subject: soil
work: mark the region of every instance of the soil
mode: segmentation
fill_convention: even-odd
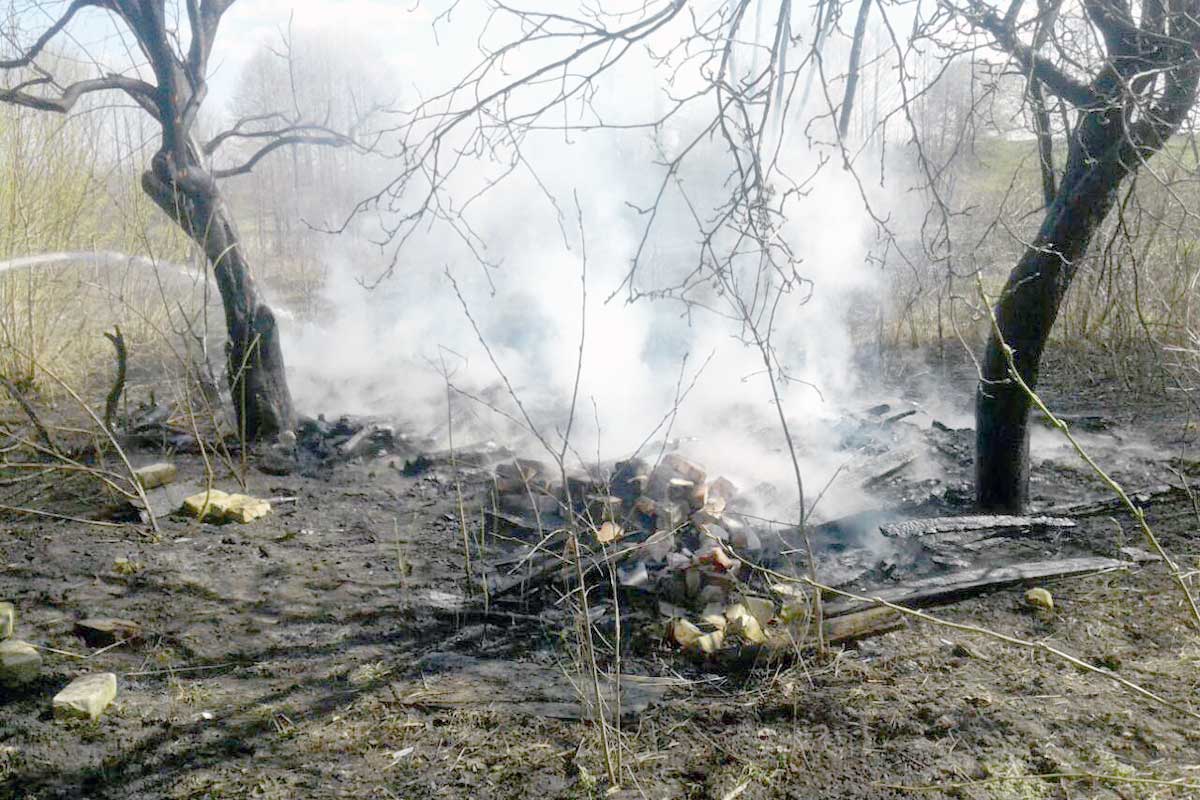
[[[1050,653],[911,618],[902,629],[819,656],[726,669],[681,655],[654,630],[630,636],[621,671],[663,679],[649,706],[623,720],[620,787],[609,781],[599,724],[563,713],[570,703],[529,702],[530,681],[573,672],[576,632],[561,609],[484,606],[465,597],[460,488],[468,520],[477,520],[488,490],[481,471],[433,469],[414,476],[379,459],[306,474],[247,473],[247,492],[275,500],[271,515],[247,525],[214,525],[168,516],[155,536],[143,526],[104,527],[28,516],[3,517],[0,596],[18,606],[18,636],[43,648],[44,669],[38,682],[0,696],[0,798],[589,798],[1040,798],[1200,796],[1200,647],[1181,593],[1161,562],[1045,584],[1055,598],[1052,612],[1030,608],[1018,586],[932,611],[941,620],[1050,646],[1155,693],[1158,703]],[[1115,475],[1135,488],[1198,476],[1190,408],[1152,381],[1099,354],[1058,356],[1042,376],[1046,400],[1066,414],[1100,417],[1151,456],[1121,459]],[[117,702],[95,723],[55,720],[48,699],[77,674],[115,671],[120,685]],[[1189,577],[1200,565],[1197,509],[1183,496],[1151,507],[1149,521]],[[1043,506],[1104,495],[1100,484],[1084,469],[1057,458],[1035,464],[1034,495]],[[1099,554],[1116,555],[1125,544],[1147,549],[1128,514],[1084,518],[1080,532]],[[96,616],[128,618],[144,626],[142,639],[112,647],[90,647],[72,632],[76,619]],[[439,695],[438,661],[492,665],[478,685]],[[947,461],[938,498],[952,508],[969,478],[969,460]],[[202,481],[204,464],[195,455],[175,454],[181,481]],[[962,398],[970,399],[969,365],[958,365]]]

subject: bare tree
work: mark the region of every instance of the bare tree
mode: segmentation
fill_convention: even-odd
[[[293,145],[352,146],[353,139],[318,122],[306,121],[284,112],[237,120],[230,128],[201,143],[196,124],[206,96],[209,61],[223,16],[236,0],[72,0],[68,2],[27,2],[11,7],[15,30],[34,29],[37,34],[7,36],[8,57],[0,59],[0,102],[66,115],[85,97],[116,93],[125,95],[158,124],[162,142],[142,176],[143,191],[200,246],[212,266],[224,308],[228,336],[227,359],[229,382],[241,429],[247,440],[270,438],[294,427],[295,419],[274,316],[256,287],[235,225],[217,183],[220,179],[247,173],[269,153]],[[105,47],[119,56],[92,55],[96,74],[64,84],[45,64],[47,51],[57,40],[70,37],[69,28],[86,12],[105,14],[121,33],[125,47]],[[250,141],[258,144],[246,159],[222,168],[212,167],[213,158],[225,144],[236,141]]]
[[[1041,226],[1007,281],[996,308],[999,331],[990,338],[983,362],[976,408],[976,486],[978,503],[986,509],[1013,510],[1024,508],[1028,498],[1028,423],[1030,403],[1026,392],[1009,380],[1005,347],[1013,348],[1016,367],[1029,387],[1036,385],[1041,356],[1080,260],[1116,202],[1123,181],[1143,168],[1150,157],[1164,148],[1192,112],[1200,85],[1200,3],[1195,0],[1147,1],[1137,5],[1118,0],[1081,0],[1082,21],[1095,36],[1094,47],[1073,46],[1069,37],[1056,35],[1055,26],[1067,26],[1064,3],[1050,4],[1021,22],[1020,0],[1015,0],[1003,16],[975,1],[957,11],[974,29],[988,32],[996,46],[1008,53],[1040,88],[1075,108],[1075,120],[1069,134],[1067,157],[1056,185],[1044,180],[1048,204]],[[1048,153],[1045,122],[1038,123],[1042,154]],[[1044,105],[1035,110],[1044,121]]]

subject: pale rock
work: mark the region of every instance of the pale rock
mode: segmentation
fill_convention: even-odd
[[[1025,595],[1025,600],[1028,605],[1047,610],[1053,610],[1054,606],[1053,598],[1050,592],[1043,588],[1037,587],[1027,591]]]
[[[229,502],[230,494],[218,489],[209,489],[188,497],[183,501],[182,510],[187,515],[200,520],[222,521]]]
[[[144,490],[154,489],[174,482],[177,477],[177,468],[172,463],[160,462],[138,468],[134,472],[134,476]]]
[[[229,497],[224,516],[225,521],[234,522],[241,524],[246,524],[267,515],[271,509],[270,503],[265,500],[241,494],[234,494]]]
[[[0,640],[8,639],[12,637],[15,629],[16,614],[14,605],[9,602],[0,602]]]
[[[184,500],[182,508],[183,513],[200,520],[219,523],[228,522],[248,523],[269,513],[271,507],[268,501],[242,494],[230,494],[218,489],[210,489],[190,496]]]
[[[61,718],[74,718],[97,719],[116,697],[117,689],[117,679],[114,673],[97,673],[79,677],[72,681],[53,698],[52,703],[55,716]]]
[[[42,663],[41,655],[36,649],[26,642],[14,639],[8,639],[0,642],[0,685],[11,688],[26,684],[34,680],[38,676]]]
[[[701,630],[693,623],[683,618],[677,618],[672,620],[670,627],[672,639],[678,644],[684,647],[687,647],[695,643],[703,634]]]

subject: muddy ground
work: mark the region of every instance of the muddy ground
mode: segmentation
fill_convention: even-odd
[[[1,519],[0,596],[18,606],[18,636],[44,648],[45,668],[36,684],[4,695],[0,709],[0,798],[588,798],[1043,798],[1200,797],[1200,646],[1178,589],[1159,563],[1047,584],[1057,603],[1050,614],[1027,608],[1020,586],[936,609],[938,617],[1062,649],[1157,694],[1158,703],[1055,657],[963,631],[918,621],[831,655],[721,670],[683,656],[645,631],[622,671],[662,679],[656,702],[623,723],[621,786],[615,789],[607,777],[598,726],[570,717],[571,697],[530,697],[530,683],[571,672],[576,635],[567,615],[538,608],[483,608],[463,600],[463,548],[454,476],[443,469],[412,476],[377,460],[313,473],[276,476],[250,470],[248,491],[277,500],[272,515],[249,525],[218,526],[167,517],[157,537],[138,526],[112,527],[12,516]],[[1133,487],[1199,477],[1189,409],[1177,394],[1116,360],[1075,354],[1058,358],[1045,377],[1045,396],[1066,413],[1101,416],[1155,447],[1158,457],[1118,463],[1117,475]],[[118,702],[97,722],[55,721],[48,699],[73,676],[96,670],[119,674]],[[1190,576],[1200,565],[1197,509],[1182,497],[1152,507],[1150,522]],[[1102,487],[1083,469],[1058,461],[1038,464],[1034,492],[1043,505],[1102,495]],[[144,625],[144,639],[107,649],[86,646],[71,630],[85,616],[124,617]],[[1127,514],[1087,518],[1081,531],[1099,554],[1114,555],[1124,545],[1144,546]],[[438,663],[497,667],[472,690],[470,669],[448,700]],[[941,497],[950,505],[969,477],[969,463],[948,466]],[[462,472],[470,519],[487,494],[478,472]],[[199,458],[175,455],[184,480],[203,477]],[[968,403],[972,384],[963,377],[961,402]]]

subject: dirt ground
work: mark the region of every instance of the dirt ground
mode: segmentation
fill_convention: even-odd
[[[272,515],[249,525],[218,526],[170,517],[157,538],[134,526],[108,528],[29,517],[1,518],[0,597],[18,606],[18,636],[44,648],[43,677],[0,701],[0,798],[715,798],[985,798],[1200,797],[1200,645],[1179,590],[1159,563],[1047,584],[1056,601],[1052,613],[1028,608],[1019,587],[934,610],[940,618],[1055,647],[1156,693],[1159,703],[1047,654],[924,621],[819,657],[720,672],[661,643],[629,653],[622,671],[662,678],[667,693],[622,726],[622,784],[614,788],[607,777],[599,728],[594,722],[549,717],[505,694],[506,670],[517,689],[532,676],[570,670],[573,635],[565,617],[463,603],[463,548],[454,477],[440,470],[409,476],[383,462],[342,465],[314,476],[249,473],[249,492],[278,500]],[[1123,464],[1117,475],[1135,488],[1199,475],[1188,409],[1174,394],[1109,359],[1059,356],[1045,376],[1046,398],[1067,414],[1100,414],[1155,445],[1158,461]],[[55,721],[48,699],[73,676],[96,670],[119,674],[119,700],[97,723]],[[1200,568],[1198,516],[1190,501],[1179,499],[1152,507],[1149,521],[1189,575]],[[500,665],[494,681],[454,702],[440,698],[431,653]],[[1087,471],[1058,462],[1037,464],[1034,493],[1042,503],[1102,495]],[[144,625],[144,640],[106,649],[89,647],[71,632],[76,619],[90,616],[123,617]],[[1124,544],[1145,547],[1127,514],[1088,518],[1084,532],[1098,554],[1115,555]],[[468,516],[483,503],[487,488],[476,472],[465,472]],[[203,466],[195,456],[175,456],[184,479],[200,479]],[[944,484],[966,485],[968,465]]]

